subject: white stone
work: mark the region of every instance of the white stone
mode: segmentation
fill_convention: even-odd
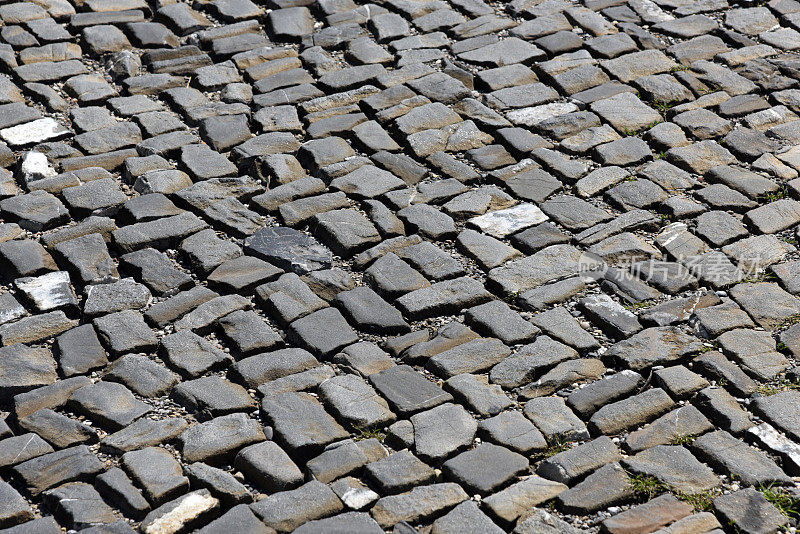
[[[663,10],[654,2],[650,0],[629,0],[629,4],[640,16],[647,17],[647,22],[651,23],[666,22],[664,21],[674,20],[674,17],[670,15]]]
[[[380,496],[375,492],[368,488],[351,488],[342,494],[341,499],[344,504],[351,509],[356,510],[362,509],[374,502],[378,500]]]
[[[524,203],[509,208],[498,210],[473,218],[468,221],[470,225],[478,228],[484,233],[497,238],[502,238],[534,225],[541,223],[548,220],[548,216],[543,213],[541,209],[534,205],[529,203]]]
[[[798,116],[784,105],[779,105],[768,109],[748,114],[745,120],[749,127],[759,131],[763,132],[772,127],[782,124],[800,119]]]
[[[780,454],[794,464],[795,468],[800,468],[800,446],[781,434],[768,423],[763,423],[750,428],[746,431],[755,436],[764,446],[773,451]]]
[[[28,312],[19,303],[11,305],[11,297],[8,302],[4,303],[5,305],[0,311],[0,325],[25,316]],[[3,295],[7,297],[11,295]]]
[[[16,147],[29,145],[62,138],[70,134],[68,129],[51,118],[42,118],[27,123],[0,130],[0,137],[10,145]]]
[[[506,114],[507,118],[515,124],[520,125],[533,126],[548,119],[573,112],[578,111],[578,106],[572,103],[565,102],[546,104],[538,106],[524,108],[511,111]]]
[[[211,510],[219,505],[219,501],[213,497],[212,498],[206,489],[205,492],[197,492],[189,494],[181,501],[177,507],[157,519],[148,525],[144,531],[147,534],[171,534],[183,530],[186,523]]]
[[[26,184],[38,180],[49,177],[55,176],[57,173],[50,163],[45,155],[36,151],[29,151],[22,158],[20,169],[22,177]]]
[[[19,290],[25,293],[31,301],[33,301],[38,309],[42,311],[46,311],[53,310],[65,305],[71,305],[78,304],[70,283],[70,277],[67,271],[55,271],[40,276],[16,280],[15,284]]]

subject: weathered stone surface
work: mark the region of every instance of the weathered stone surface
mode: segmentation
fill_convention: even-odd
[[[666,445],[672,443],[680,437],[698,435],[713,429],[713,425],[693,406],[689,405],[676,408],[662,416],[640,429],[630,433],[625,439],[624,446],[628,451],[637,452],[658,445]]]
[[[328,486],[317,481],[312,481],[294,490],[275,493],[250,506],[254,513],[268,526],[280,532],[291,532],[304,523],[335,514],[343,509],[342,503],[336,495]]]
[[[381,527],[388,528],[401,521],[412,522],[423,520],[447,510],[461,502],[467,500],[468,496],[459,485],[452,483],[442,483],[426,486],[422,486],[415,488],[410,492],[394,496],[385,497],[379,500],[371,510],[371,514]]]
[[[107,436],[101,441],[101,448],[120,454],[129,451],[138,449],[143,447],[154,446],[162,442],[171,440],[178,436],[188,425],[186,420],[179,418],[168,418],[157,421],[145,418],[136,421],[124,429]]]
[[[208,463],[220,463],[233,458],[237,450],[243,446],[264,440],[265,436],[261,426],[254,420],[250,419],[240,412],[234,414],[218,417],[207,422],[191,426],[181,433],[179,437],[182,457],[188,462],[201,461]]]
[[[45,490],[66,482],[90,480],[103,470],[103,465],[97,457],[91,453],[85,444],[42,455],[19,464],[14,467],[14,471],[24,483],[27,489],[33,494],[37,494]]]
[[[508,388],[522,386],[532,382],[533,378],[542,371],[560,363],[578,357],[577,351],[545,335],[541,335],[532,343],[524,346],[514,354],[493,366],[489,375],[490,381]]]
[[[675,496],[666,493],[650,501],[615,515],[603,521],[603,528],[611,533],[621,533],[640,530],[647,531],[653,531],[690,515],[692,511],[691,506],[678,500]]]
[[[265,399],[262,403],[262,410],[273,425],[278,441],[296,454],[307,455],[319,452],[323,447],[338,440],[346,438],[349,434],[325,410],[321,404],[313,397],[307,393],[286,392]]]
[[[776,283],[744,283],[736,286],[731,291],[732,295],[750,316],[761,326],[765,328],[774,329],[793,316],[800,312],[800,300],[783,291]]]
[[[584,475],[608,463],[617,461],[621,459],[620,452],[610,438],[604,436],[555,455],[543,461],[537,469],[537,473],[545,478],[566,484],[570,484]]]
[[[696,439],[693,446],[706,461],[717,468],[726,470],[746,484],[756,486],[788,483],[789,479],[777,465],[764,454],[732,436],[724,431],[716,431],[704,435]]]
[[[92,444],[98,441],[97,432],[87,425],[48,409],[40,409],[19,421],[20,427],[41,436],[58,448],[64,448],[80,444]]]
[[[491,514],[506,523],[512,523],[532,508],[548,501],[567,489],[564,484],[548,480],[535,475],[530,476],[484,499],[484,502]]]
[[[0,485],[0,495],[2,495],[2,510],[0,513],[0,524],[5,528],[11,527],[19,523],[23,523],[33,519],[33,511],[21,495],[11,486],[3,481]]]
[[[290,489],[302,483],[303,477],[299,469],[279,446],[271,441],[267,441],[246,447],[237,454],[234,464],[241,471],[260,488],[268,492],[274,492]]]
[[[117,383],[100,381],[83,387],[73,392],[68,402],[68,406],[82,413],[102,426],[111,430],[120,430],[150,410],[149,406],[137,400],[125,386]]]
[[[367,465],[366,470],[368,475],[382,490],[393,494],[411,490],[415,486],[432,482],[435,477],[433,469],[428,466],[408,451],[404,450],[387,456],[387,457]]]
[[[626,429],[646,422],[664,413],[671,408],[674,404],[670,397],[662,389],[654,388],[637,395],[609,404],[596,411],[590,420],[590,428],[595,432],[601,434],[614,434]]]
[[[681,446],[660,445],[639,453],[633,457],[623,460],[624,465],[635,472],[653,476],[665,484],[685,493],[699,493],[720,486],[720,480],[710,469],[698,461],[688,450]]]
[[[212,0],[189,2],[130,0],[37,0],[0,4],[0,59],[8,73],[0,81],[0,360],[0,472],[0,527],[19,532],[291,532],[568,533],[776,532],[784,519],[747,486],[789,485],[800,469],[796,357],[800,356],[800,280],[795,243],[800,225],[799,6],[792,0],[737,4],[716,0],[516,0],[512,1]],[[633,491],[640,475],[655,476],[675,494],[698,491],[696,499],[719,498],[712,511],[693,513],[682,500]]]
[[[569,245],[553,245],[522,259],[510,262],[489,272],[488,281],[491,287],[496,287],[507,293],[519,293],[568,276],[577,274],[584,269],[590,268],[595,264],[600,265],[599,261],[589,261],[587,265],[583,263],[581,250]]]
[[[445,459],[454,453],[467,447],[471,444],[477,430],[477,423],[463,408],[458,405],[447,403],[427,411],[419,413],[411,417],[411,421],[414,427],[415,447],[416,454],[424,459],[436,461]]]
[[[363,380],[353,375],[346,375],[332,378],[321,383],[319,390],[322,401],[330,405],[339,418],[356,427],[367,428],[392,423],[395,418],[386,401],[379,396],[372,387]]]
[[[605,356],[611,359],[622,361],[635,370],[645,369],[653,365],[661,365],[679,360],[702,350],[702,345],[700,341],[675,327],[657,327],[646,329],[632,336],[627,340],[619,342],[611,347]]]
[[[470,451],[465,452],[449,460],[443,464],[443,470],[447,477],[457,482],[463,487],[482,494],[490,493],[507,484],[517,475],[525,471],[529,465],[526,458],[519,454],[498,446],[490,444],[483,444]]]
[[[576,513],[583,514],[630,500],[633,496],[633,491],[631,487],[631,479],[622,467],[615,461],[602,466],[573,487],[559,494],[557,500],[560,509],[568,513]]]
[[[125,453],[122,457],[122,464],[131,477],[142,487],[148,500],[157,506],[184,492],[188,487],[189,480],[184,476],[180,465],[166,449],[155,447],[150,447],[145,449]]]
[[[48,505],[54,509],[55,515],[72,526],[77,528],[99,524],[110,523],[114,521],[113,511],[102,499],[99,493],[89,484],[82,482],[71,482],[45,492],[43,498]]]
[[[383,371],[370,375],[369,380],[381,395],[385,397],[397,412],[405,415],[434,407],[452,400],[452,396],[424,376],[407,365],[397,365]]]
[[[56,373],[55,362],[49,350],[43,348],[37,349],[18,343],[9,346],[0,348],[0,368],[3,372],[0,376],[0,398],[8,400],[13,396],[42,386],[46,386],[55,382],[57,377]]]
[[[4,467],[10,466],[46,454],[54,452],[54,449],[37,434],[33,433],[27,433],[18,436],[8,437],[2,441],[4,448],[4,453],[0,460]]]
[[[183,330],[162,338],[159,351],[163,359],[172,367],[181,374],[190,377],[196,377],[209,370],[220,368],[229,363],[231,358],[217,347],[189,330]]]
[[[560,397],[536,397],[525,404],[524,413],[537,427],[548,440],[572,441],[585,439],[589,438],[589,432],[584,424],[571,410]]]
[[[753,488],[746,488],[733,493],[715,498],[712,503],[715,511],[720,515],[723,520],[744,532],[757,533],[774,532],[787,523],[787,518],[780,513],[775,507],[766,500],[762,494]]]

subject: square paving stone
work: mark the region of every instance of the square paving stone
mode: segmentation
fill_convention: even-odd
[[[101,381],[90,385],[85,386],[72,393],[67,405],[77,410],[107,429],[115,431],[123,428],[151,410],[150,406],[136,399],[126,387],[119,383]]]
[[[238,470],[244,473],[247,478],[265,491],[276,492],[292,489],[300,485],[303,481],[303,476],[299,468],[279,446],[274,441],[266,441],[243,448],[237,455],[234,463]]]
[[[184,476],[180,463],[166,449],[158,447],[149,447],[141,450],[127,452],[122,455],[122,465],[134,481],[142,487],[148,499],[153,505],[158,506],[185,492],[188,488],[189,482],[188,478]]]
[[[0,512],[0,524],[5,528],[11,527],[17,524],[26,522],[34,519],[33,511],[29,505],[21,495],[11,486],[3,481],[0,485],[0,495],[2,495],[3,506]]]
[[[101,340],[109,351],[117,355],[132,352],[139,352],[152,350],[157,346],[157,340],[153,332],[144,321],[141,314],[132,310],[125,310],[94,319],[93,323]]]
[[[621,133],[638,131],[661,119],[660,114],[629,93],[621,93],[608,98],[591,103],[591,110],[610,123],[617,131]]]
[[[276,493],[252,505],[251,509],[267,526],[282,532],[291,532],[304,523],[333,515],[343,510],[343,505],[335,493],[326,485],[318,481],[311,481],[296,489]],[[321,528],[325,529],[324,524]]]
[[[339,418],[356,428],[368,428],[390,424],[395,421],[395,415],[391,411],[386,401],[378,395],[372,387],[362,379],[354,375],[345,375],[331,378],[321,383],[319,389],[320,398],[333,409]]]
[[[686,503],[679,501],[673,494],[664,494],[652,500],[619,513],[603,521],[603,528],[612,533],[624,532],[632,525],[650,530],[658,529],[689,516],[692,512],[692,507]]]
[[[763,533],[778,530],[788,522],[787,518],[782,514],[770,503],[766,500],[762,493],[753,488],[748,488],[715,498],[712,503],[715,511],[722,516],[722,519],[744,532],[753,533]]]
[[[51,194],[41,190],[37,190],[27,194],[13,197],[0,201],[0,210],[5,218],[18,224],[24,229],[37,232],[57,227],[69,220],[69,214],[61,201]]]
[[[447,477],[465,486],[468,490],[483,494],[491,493],[505,485],[527,469],[528,461],[524,456],[499,446],[491,444],[482,444],[474,449],[463,453],[449,460],[443,464],[443,471]]]
[[[54,510],[54,515],[74,528],[88,527],[99,524],[110,523],[116,520],[112,509],[103,501],[101,496],[92,485],[84,482],[71,482],[45,492],[42,499]]]
[[[380,242],[380,235],[374,225],[362,214],[352,209],[331,210],[313,217],[314,232],[334,253],[344,257],[348,257],[367,248],[373,244]]]
[[[403,319],[399,311],[381,298],[378,294],[368,287],[361,287],[339,293],[332,302],[339,306],[355,325],[360,330],[371,333],[382,334],[401,334],[409,331],[410,327]]]
[[[622,461],[624,465],[635,472],[653,476],[669,486],[681,491],[692,494],[710,490],[720,485],[720,480],[711,469],[699,462],[688,450],[681,446],[659,445]]]
[[[306,234],[290,228],[278,227],[274,228],[263,228],[245,240],[245,248],[249,253],[273,263],[281,268],[302,274],[315,270],[329,267],[331,262],[331,255],[330,251],[314,239]]]
[[[178,438],[183,459],[188,462],[203,462],[211,464],[218,464],[232,460],[239,449],[247,445],[266,440],[260,424],[256,420],[248,418],[244,413],[235,413],[216,418],[204,423],[196,424],[183,431]]]
[[[800,312],[800,300],[788,294],[775,283],[762,283],[751,284],[747,283],[735,285],[731,291],[732,295],[756,322],[764,328],[773,329],[780,326]]]
[[[63,374],[67,377],[86,373],[91,370],[104,367],[108,362],[105,351],[100,342],[94,329],[91,324],[84,324],[65,332],[57,337],[55,342],[58,353],[59,365]]]
[[[137,394],[146,397],[156,397],[166,394],[179,380],[178,376],[161,365],[145,356],[134,354],[128,354],[115,361],[108,369],[105,379],[111,381],[121,383]]]
[[[54,452],[53,447],[35,433],[24,433],[17,436],[9,437],[0,441],[3,446],[3,453],[0,457],[0,463],[4,467],[10,466]]]
[[[216,376],[208,376],[194,380],[182,382],[173,389],[171,394],[174,399],[191,411],[198,413],[201,417],[207,415],[213,416],[224,415],[239,411],[249,411],[255,404],[243,387]]]
[[[232,358],[215,345],[187,329],[168,335],[161,339],[159,350],[160,356],[171,366],[184,376],[197,377],[208,371],[221,368],[231,362]]]
[[[458,452],[467,448],[472,444],[477,430],[477,422],[464,408],[457,404],[445,403],[434,408],[416,414],[411,417],[411,421],[414,428],[414,445],[416,454],[423,460],[435,462],[442,461]]]
[[[452,396],[434,383],[408,365],[398,365],[369,376],[369,380],[382,396],[386,398],[395,410],[401,414],[406,415],[430,408],[452,400]]]
[[[487,497],[483,500],[488,510],[496,517],[507,524],[511,524],[534,507],[550,500],[568,488],[564,484],[548,480],[535,475],[532,475],[494,494]]]
[[[319,402],[308,393],[282,393],[266,399],[262,402],[262,410],[264,414],[272,423],[279,442],[295,455],[306,457],[312,454],[321,452],[322,448],[331,443],[348,437],[348,433],[327,413]]]
[[[330,356],[345,346],[358,341],[358,337],[339,311],[334,308],[325,308],[295,321],[289,326],[289,336],[295,339],[303,346],[312,352],[325,356]]]
[[[327,302],[321,298],[295,273],[288,273],[283,275],[275,281],[266,283],[256,288],[256,300],[269,311],[273,318],[283,325],[286,325],[297,319],[328,306]]]
[[[416,486],[428,484],[434,480],[435,476],[434,470],[408,451],[404,450],[392,454],[380,460],[371,463],[366,466],[367,475],[377,484],[382,491],[392,494],[410,490]]]

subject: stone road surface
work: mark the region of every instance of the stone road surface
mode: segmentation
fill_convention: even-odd
[[[33,533],[371,534],[744,533],[795,532],[800,514],[800,123],[800,0],[710,0],[239,0],[3,0],[0,4],[0,433],[0,532]]]

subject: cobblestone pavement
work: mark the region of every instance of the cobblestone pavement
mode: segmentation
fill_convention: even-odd
[[[800,1],[730,3],[725,0],[374,0],[36,0],[0,5],[0,264],[0,532],[171,533],[470,534],[794,532],[800,513],[800,273],[800,84]]]

